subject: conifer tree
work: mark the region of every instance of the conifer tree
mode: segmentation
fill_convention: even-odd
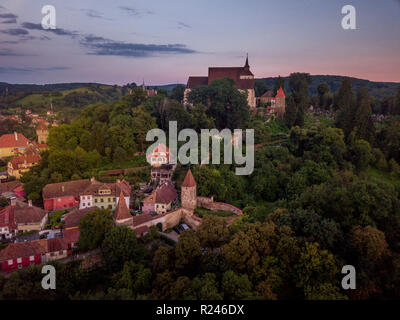
[[[294,99],[292,95],[291,94],[287,101],[286,108],[284,118],[287,126],[290,128],[293,126],[294,126],[297,116],[297,108]]]
[[[355,113],[354,122],[354,128],[357,139],[363,139],[371,143],[373,142],[375,135],[375,129],[372,117],[372,112],[368,90],[365,88],[360,88],[358,92],[357,99],[357,108]]]
[[[352,127],[354,114],[353,113],[353,93],[351,79],[345,78],[342,83],[337,95],[335,103],[339,109],[337,113],[336,119],[335,123],[337,127],[342,129],[347,138],[353,128]]]

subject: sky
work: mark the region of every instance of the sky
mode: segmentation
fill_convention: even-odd
[[[147,85],[159,85],[173,83],[186,83],[189,75],[206,76],[209,66],[243,66],[248,52],[251,69],[256,78],[286,76],[293,72],[350,76],[376,81],[400,82],[400,0],[331,0],[327,1],[311,0],[123,0],[0,0],[0,82],[37,84],[69,82],[92,82],[121,85],[133,82],[140,84],[144,80]],[[53,5],[56,10],[56,30],[44,30],[40,24],[44,15],[41,11],[44,5]],[[356,8],[356,30],[346,30],[342,28],[342,7],[349,4]]]

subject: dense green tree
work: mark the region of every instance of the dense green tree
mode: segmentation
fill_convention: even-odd
[[[80,221],[79,226],[80,234],[78,242],[78,247],[82,250],[91,250],[99,247],[103,242],[105,238],[106,234],[112,228],[114,223],[112,219],[111,214],[108,210],[95,209],[95,210],[88,212]]]
[[[170,96],[170,98],[175,100],[181,103],[183,102],[185,87],[184,85],[176,85],[172,90]]]
[[[227,78],[215,80],[208,86],[201,86],[192,90],[191,91],[188,96],[189,101],[195,105],[202,104],[207,107],[207,115],[215,119],[215,123],[218,129],[230,128],[229,129],[243,128],[247,122],[249,117],[248,106],[246,94],[239,92],[235,85],[235,83],[232,79]]]
[[[262,96],[263,94],[269,90],[266,84],[263,80],[255,80],[254,84],[255,96],[258,97]]]
[[[186,274],[190,274],[194,272],[198,268],[201,255],[201,247],[200,242],[197,236],[193,230],[185,230],[180,236],[179,242],[177,244],[175,250],[175,265],[176,269],[180,270]]]
[[[353,93],[351,80],[345,77],[335,99],[335,104],[338,109],[335,122],[336,126],[344,131],[346,137],[349,135],[353,127],[353,122],[355,114],[353,109],[354,105],[354,93]]]
[[[105,237],[101,245],[101,248],[103,257],[106,267],[110,270],[119,270],[123,266],[125,262],[131,260],[137,262],[141,262],[145,254],[145,250],[142,246],[138,244],[135,232],[127,227],[123,226],[121,227],[113,227],[106,232]]]
[[[372,117],[372,111],[370,103],[370,98],[368,92],[366,88],[362,88],[358,90],[357,101],[357,109],[355,113],[354,124],[355,135],[358,139],[362,139],[367,141],[371,143],[374,141],[375,135],[375,129]]]
[[[222,245],[227,239],[229,232],[226,220],[220,217],[210,215],[206,215],[203,219],[202,223],[198,229],[196,233],[199,238],[201,246],[204,247],[216,248]]]

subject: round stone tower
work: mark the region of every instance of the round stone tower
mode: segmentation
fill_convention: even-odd
[[[181,189],[181,200],[182,206],[184,209],[193,210],[197,207],[197,203],[196,182],[192,174],[190,169],[189,169],[182,184]]]

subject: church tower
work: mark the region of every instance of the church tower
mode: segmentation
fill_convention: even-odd
[[[197,203],[196,182],[192,174],[190,169],[189,169],[182,184],[181,189],[181,200],[182,206],[184,209],[193,210],[197,207]]]

